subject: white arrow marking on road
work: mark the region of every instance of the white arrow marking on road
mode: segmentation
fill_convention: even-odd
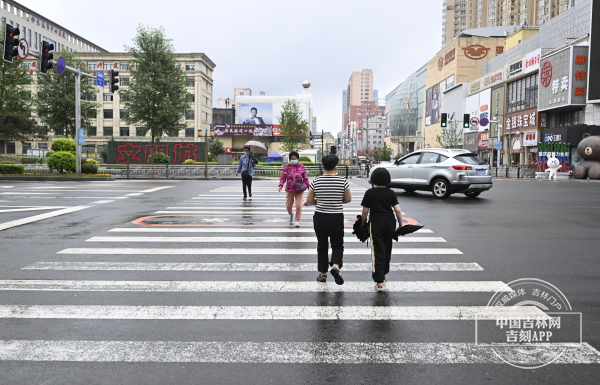
[[[254,249],[248,248],[66,248],[56,254],[77,254],[100,255],[206,255],[210,254],[217,255],[289,255],[290,252],[297,256],[302,255],[316,255],[316,249],[292,249],[258,248]],[[463,255],[461,251],[455,248],[395,248],[392,254],[399,255]],[[367,247],[358,249],[344,249],[344,255],[364,255],[370,251]]]
[[[316,267],[315,263],[194,263],[154,263],[132,262],[38,262],[22,268],[26,270],[67,270],[138,271],[245,271],[258,272],[273,271],[286,272],[315,271]],[[390,263],[390,271],[482,271],[484,270],[478,263]],[[372,267],[371,263],[345,263],[342,271],[371,271]]]
[[[317,282],[266,281],[107,281],[64,280],[0,280],[0,290],[9,291],[101,291],[150,292],[262,292],[279,293],[302,292],[340,292],[357,293],[374,292],[373,282],[347,282],[343,285],[329,285]],[[389,292],[481,292],[514,291],[502,281],[413,281],[391,282],[387,281],[385,290]]]
[[[114,306],[92,305],[0,305],[0,318],[51,319],[91,319],[156,320],[369,320],[471,320],[480,319],[495,320],[499,317],[541,317],[550,318],[543,311],[534,306],[522,306],[515,309],[509,308],[488,309],[484,306]]]
[[[129,243],[138,242],[167,242],[190,243],[209,243],[220,242],[227,243],[231,242],[256,243],[267,243],[271,242],[284,243],[316,243],[317,239],[313,236],[302,237],[292,236],[281,236],[277,237],[273,236],[265,237],[242,237],[238,236],[232,237],[216,237],[212,236],[202,237],[126,237],[96,236],[85,241],[88,242],[125,242]],[[399,237],[398,243],[437,243],[446,242],[445,238],[437,237]],[[350,237],[343,242],[361,243],[356,237]]]
[[[84,362],[102,362],[213,363],[232,364],[236,363],[253,364],[261,363],[280,364],[442,364],[506,364],[489,346],[466,343],[340,342],[270,342],[186,341],[92,341],[70,340],[0,340],[0,360],[5,361]],[[554,347],[542,346],[545,355],[540,362],[551,362],[553,358],[558,357],[552,364],[600,364],[600,352],[587,343],[581,344],[568,344],[563,354],[564,345]]]

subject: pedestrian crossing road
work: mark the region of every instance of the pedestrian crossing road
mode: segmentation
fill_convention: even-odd
[[[370,249],[350,234],[366,187],[351,182],[353,201],[345,206],[345,285],[336,285],[330,277],[326,283],[316,282],[316,241],[312,227],[313,207],[304,207],[299,229],[289,225],[284,193],[277,193],[277,180],[253,181],[253,197],[243,202],[238,182],[224,182],[208,191],[186,191],[186,198],[155,201],[129,222],[117,223],[104,231],[76,240],[76,244],[45,255],[0,279],[0,367],[9,362],[44,363],[89,363],[106,366],[85,368],[99,375],[99,383],[137,383],[133,381],[116,381],[107,373],[122,369],[105,365],[142,363],[167,364],[224,364],[233,366],[202,366],[201,373],[236,371],[239,364],[275,364],[297,376],[288,383],[300,383],[304,369],[290,369],[291,365],[331,365],[324,371],[351,370],[347,365],[418,364],[451,367],[506,364],[490,347],[475,343],[475,321],[517,317],[548,317],[536,306],[489,309],[487,303],[495,292],[514,293],[501,276],[488,269],[476,255],[462,251],[460,242],[437,235],[434,223],[394,243],[391,271],[384,292],[375,292],[370,275]],[[0,230],[7,229],[121,199],[136,199],[164,189],[177,188],[177,183],[151,186],[138,182],[128,183],[55,186],[24,185],[4,186],[0,191]],[[600,352],[584,341],[550,348],[543,354],[559,356],[551,365],[599,365]],[[227,380],[222,383],[265,383],[269,377],[262,372]],[[83,199],[82,190],[90,201],[76,206],[57,204],[62,198]],[[402,205],[407,223],[419,223],[419,214]],[[2,215],[37,212],[41,214],[2,221]],[[53,201],[52,205],[23,203],[34,197]],[[420,383],[409,379],[387,383]],[[344,382],[372,383],[362,378]],[[173,381],[163,383],[184,383],[174,374]],[[319,383],[313,377],[305,383]]]

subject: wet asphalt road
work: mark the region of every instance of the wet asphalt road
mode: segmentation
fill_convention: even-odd
[[[275,271],[190,270],[182,265],[202,263],[296,264],[317,262],[315,257],[299,251],[316,247],[313,243],[286,243],[281,237],[314,237],[310,232],[287,233],[285,210],[274,180],[255,181],[253,201],[242,202],[240,181],[123,181],[108,182],[56,183],[0,181],[0,225],[75,207],[79,210],[0,230],[0,384],[76,384],[293,383],[512,384],[595,384],[600,373],[599,364],[563,363],[526,371],[503,363],[478,361],[444,349],[450,344],[473,344],[475,324],[473,319],[351,319],[307,319],[303,313],[286,319],[252,319],[255,307],[409,307],[486,306],[493,291],[395,291],[374,293],[368,270],[343,271],[349,289],[351,282],[363,282],[368,291],[336,291],[333,281],[329,293],[316,290],[269,291],[264,288],[271,282],[313,282],[317,271],[304,269]],[[600,245],[600,183],[508,180],[494,180],[494,188],[473,200],[457,194],[446,200],[437,200],[429,193],[410,194],[396,189],[402,210],[433,233],[415,234],[410,237],[442,237],[443,244],[394,244],[394,251],[406,248],[439,248],[460,250],[460,254],[394,254],[392,263],[472,263],[480,270],[448,271],[400,271],[389,274],[391,282],[496,281],[507,283],[520,278],[537,278],[555,285],[568,298],[573,310],[582,313],[582,339],[596,352],[600,350],[598,264]],[[320,362],[317,342],[362,343],[359,348],[373,348],[373,343],[411,343],[405,363],[368,363],[348,363],[352,354],[337,356],[335,350],[328,357],[336,363]],[[181,289],[136,291],[130,287],[101,292],[85,285],[91,281],[113,282],[120,281],[176,281],[208,283],[209,289],[202,292]],[[168,314],[173,306],[221,308],[232,313],[219,319],[186,319]],[[19,280],[18,286],[31,280],[84,282],[80,289],[12,289],[1,285]],[[93,237],[202,237],[201,242],[177,241],[140,242],[90,241]],[[362,179],[352,179],[353,201],[346,209],[348,224],[359,211],[360,199],[367,184]],[[347,242],[346,250],[364,250],[364,254],[346,254],[346,264],[370,263],[369,251],[365,245]],[[36,305],[53,306],[71,313],[61,318],[32,311]],[[65,269],[74,261],[83,265],[100,262],[111,264],[111,270]],[[274,242],[245,243],[214,238],[245,237],[272,237]],[[146,310],[155,306],[155,315],[127,319],[126,312]],[[214,281],[239,281],[247,289],[225,289]],[[99,315],[107,309],[124,306],[112,320]],[[214,250],[197,255],[172,252],[190,248]],[[150,254],[122,248],[167,249],[162,253]],[[251,251],[220,255],[215,250],[247,248]],[[147,267],[165,263],[180,263],[178,267],[155,270]],[[312,227],[309,209],[301,221],[303,230]],[[441,356],[426,364],[430,349],[439,349]],[[190,343],[184,347],[160,345],[163,341]],[[286,363],[264,363],[269,354]],[[75,342],[67,347],[55,348],[55,341]],[[100,254],[92,248],[110,248],[116,252]],[[252,233],[236,233],[231,229],[252,228]],[[105,344],[111,341],[128,341],[129,346]],[[148,233],[130,229],[170,229]],[[44,263],[56,263],[56,269],[40,268]],[[286,249],[285,253],[269,254],[271,249]],[[19,351],[13,341],[26,342]],[[85,353],[68,353],[74,346]],[[195,229],[201,232],[184,232],[177,229]],[[366,355],[379,355],[377,348]],[[239,307],[252,307],[246,313]]]

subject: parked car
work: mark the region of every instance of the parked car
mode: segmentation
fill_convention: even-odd
[[[463,193],[469,197],[477,197],[483,192],[492,188],[492,178],[488,164],[481,159],[475,154],[463,149],[443,149],[430,148],[418,150],[399,159],[395,163],[375,165],[370,171],[368,179],[370,184],[371,173],[377,168],[384,167],[391,173],[391,188],[401,188],[410,193],[419,190],[426,191],[431,191],[436,198],[444,199],[455,193]]]

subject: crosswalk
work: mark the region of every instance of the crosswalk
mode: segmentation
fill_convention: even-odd
[[[179,202],[170,202],[157,211],[140,213],[140,219],[109,229],[106,234],[91,236],[42,260],[23,265],[21,270],[29,279],[0,279],[0,293],[32,293],[27,300],[0,303],[0,321],[34,320],[49,323],[77,321],[97,325],[109,322],[196,322],[193,329],[202,335],[198,340],[169,339],[169,327],[163,329],[160,340],[150,332],[131,339],[119,332],[99,338],[21,338],[0,340],[0,361],[216,363],[333,364],[496,364],[504,362],[488,348],[474,343],[473,334],[466,335],[463,342],[431,341],[424,334],[421,342],[404,342],[393,336],[390,341],[353,339],[333,340],[325,331],[329,326],[344,323],[377,328],[380,322],[435,322],[438,327],[448,322],[457,322],[472,331],[475,320],[522,316],[545,317],[545,313],[533,306],[487,310],[487,301],[496,291],[512,292],[503,280],[478,278],[486,269],[446,239],[436,235],[434,225],[394,242],[392,263],[385,293],[376,293],[370,278],[370,250],[351,234],[351,226],[360,210],[360,201],[365,189],[351,182],[353,201],[345,207],[344,285],[316,282],[316,241],[312,227],[313,208],[304,209],[299,229],[288,225],[284,193],[278,193],[275,180],[254,181],[253,198],[242,202],[239,183],[230,183]],[[554,362],[561,364],[600,364],[600,353],[588,343],[567,345],[568,352]],[[286,333],[276,332],[292,321],[295,326],[310,324],[313,332],[294,331],[294,338],[286,339]],[[210,333],[218,328],[217,320],[243,331],[230,338]],[[134,194],[153,192],[139,189]],[[409,218],[414,214],[404,207]]]

